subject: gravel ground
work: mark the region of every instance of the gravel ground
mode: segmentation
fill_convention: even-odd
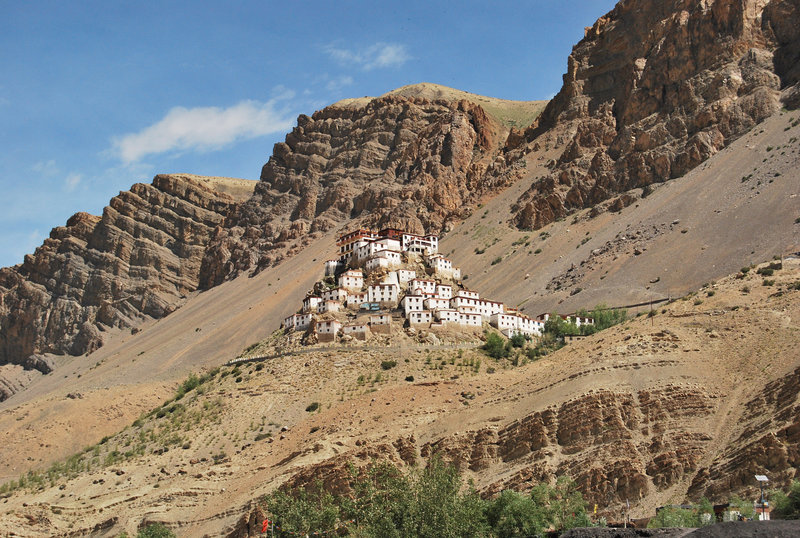
[[[573,529],[562,535],[562,538],[632,538],[643,537],[666,538],[793,538],[800,537],[800,520],[794,521],[776,521],[762,522],[731,522],[721,523],[698,529],[673,528],[669,529],[625,529],[593,528]]]

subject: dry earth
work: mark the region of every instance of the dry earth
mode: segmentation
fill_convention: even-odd
[[[335,487],[348,461],[364,464],[375,456],[408,465],[437,450],[456,464],[486,493],[508,486],[523,488],[566,471],[589,488],[588,497],[612,517],[620,509],[620,491],[632,494],[633,517],[649,515],[656,506],[683,500],[705,468],[713,471],[701,482],[713,490],[715,468],[751,449],[748,433],[755,427],[789,447],[788,460],[763,462],[776,484],[791,478],[797,463],[791,439],[782,439],[782,428],[797,418],[800,367],[795,350],[800,328],[800,291],[788,287],[800,280],[800,259],[786,259],[772,286],[763,286],[759,275],[724,277],[695,295],[665,306],[651,318],[644,316],[574,344],[544,359],[515,368],[506,361],[496,363],[472,349],[417,349],[410,339],[398,337],[390,348],[363,350],[345,348],[316,351],[239,367],[239,372],[209,382],[206,393],[185,396],[186,416],[148,442],[147,454],[46,486],[42,491],[16,493],[3,500],[0,530],[22,536],[85,533],[96,526],[105,534],[134,529],[144,521],[163,521],[184,536],[217,535],[232,527],[256,498],[288,479],[301,483],[317,476]],[[171,419],[151,417],[111,438],[97,450],[101,460],[111,450],[125,451],[128,439],[135,443],[143,430],[160,432]],[[758,400],[766,387],[794,378],[797,386],[782,389],[780,402]],[[7,412],[11,421],[49,406],[33,402]],[[379,361],[393,358],[399,365],[384,372]],[[756,489],[744,482],[734,489],[750,496]],[[315,414],[304,411],[312,401],[322,404]],[[791,412],[787,417],[768,409],[772,404]],[[478,373],[466,365],[471,360],[481,359]],[[152,453],[161,443],[172,448],[163,453]],[[169,435],[180,435],[179,443],[169,445]],[[268,431],[273,437],[254,439]]]
[[[220,387],[228,435],[201,433],[191,447],[116,465],[124,474],[98,471],[35,495],[16,494],[1,503],[3,531],[24,535],[83,534],[94,525],[110,520],[106,533],[135,528],[143,520],[163,520],[186,535],[217,534],[232,525],[256,497],[302,469],[337,456],[329,476],[352,454],[388,456],[400,461],[410,446],[419,455],[434,444],[450,452],[487,492],[509,484],[520,487],[558,471],[576,474],[614,514],[621,494],[631,493],[638,515],[650,515],[654,506],[704,492],[747,491],[748,465],[775,470],[780,481],[788,479],[790,465],[797,466],[796,439],[780,433],[795,407],[796,389],[772,386],[771,391],[790,395],[781,406],[755,398],[766,383],[796,379],[797,291],[776,297],[751,274],[745,282],[722,277],[747,264],[798,251],[798,128],[796,111],[776,115],[684,177],[665,184],[618,212],[582,213],[534,232],[511,230],[506,223],[510,206],[560,152],[554,141],[527,155],[526,175],[510,188],[490,200],[444,237],[440,247],[470,277],[464,282],[486,296],[522,306],[529,314],[552,310],[569,311],[601,302],[616,305],[680,296],[716,279],[716,293],[699,304],[680,300],[649,321],[642,319],[573,346],[544,361],[492,374],[469,375],[450,365],[437,372],[425,366],[426,352],[387,350],[403,360],[374,394],[357,385],[358,375],[379,371],[377,353],[301,356],[275,362],[273,377],[264,371],[239,384],[228,378]],[[321,274],[321,262],[334,255],[333,229],[287,260],[252,277],[243,276],[206,292],[190,294],[184,306],[161,320],[147,322],[139,333],[109,330],[104,347],[87,357],[60,357],[55,372],[31,380],[29,388],[0,404],[0,482],[48,465],[130,425],[142,412],[169,398],[187,374],[218,366],[249,345],[270,335]],[[574,443],[567,451],[558,435],[559,424],[541,415],[548,443],[522,454],[503,444],[526,417],[562,407],[574,417],[604,407],[641,422],[649,415],[643,392],[672,391],[652,399],[686,411],[660,417],[668,431],[659,438],[654,426],[634,427],[623,419],[625,442],[600,438],[596,450]],[[281,441],[255,443],[251,420],[260,428],[262,418],[292,428]],[[773,433],[767,448],[747,445],[747,436],[762,427]],[[743,415],[766,408],[777,423],[754,423]],[[231,461],[187,463],[224,449]],[[609,447],[636,448],[636,466]],[[304,409],[312,400],[324,403],[321,413],[308,416]],[[619,466],[596,470],[584,462],[603,460]],[[485,451],[466,458],[465,446],[483,446]],[[725,465],[740,464],[732,481]],[[656,335],[665,328],[679,340]],[[479,444],[472,435],[488,429]],[[475,400],[465,400],[461,393],[475,393]],[[414,385],[401,381],[414,374]],[[629,480],[622,487],[613,477]]]

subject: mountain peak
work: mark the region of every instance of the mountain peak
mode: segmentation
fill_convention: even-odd
[[[423,82],[400,87],[385,93],[378,97],[367,97],[343,99],[333,104],[334,107],[357,108],[364,107],[375,99],[393,96],[397,96],[409,98],[420,98],[432,101],[442,100],[447,101],[454,101],[465,100],[480,106],[489,114],[508,127],[527,127],[535,120],[547,104],[546,100],[523,101],[509,100],[485,96],[429,82]]]

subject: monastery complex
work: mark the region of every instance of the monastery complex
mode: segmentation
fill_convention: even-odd
[[[517,334],[541,336],[548,314],[532,318],[499,302],[479,297],[479,293],[462,287],[461,271],[450,260],[438,253],[438,237],[433,235],[422,236],[391,228],[375,231],[361,228],[338,238],[339,258],[325,262],[325,276],[304,299],[301,310],[285,319],[283,326],[288,331],[303,331],[315,335],[318,342],[331,342],[346,336],[365,341],[372,333],[387,334],[396,326],[431,328],[449,327],[475,331],[488,322],[509,338]],[[577,325],[594,323],[590,318],[572,317]]]

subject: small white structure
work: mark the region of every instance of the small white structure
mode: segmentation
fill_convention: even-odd
[[[480,314],[486,319],[490,318],[493,314],[504,312],[505,307],[503,303],[470,297],[464,297],[459,292],[450,302],[451,307],[461,312],[476,312]]]
[[[338,320],[322,320],[316,322],[315,331],[320,342],[327,342],[334,341],[336,336],[341,329],[342,325]]]
[[[408,284],[408,282],[415,278],[416,278],[416,271],[404,269],[399,269],[397,272],[399,284],[402,286]]]
[[[377,238],[377,234],[368,229],[359,229],[352,232],[340,236],[337,242],[340,250],[340,260],[343,264],[347,264],[352,259],[357,243],[361,242],[370,241]]]
[[[356,291],[361,290],[364,285],[364,278],[362,270],[348,270],[341,274],[338,279],[338,283],[339,287],[349,290]]]
[[[366,340],[370,333],[370,329],[368,324],[364,322],[359,322],[361,323],[356,323],[343,325],[341,330],[342,334],[351,336],[357,339],[362,340]]]
[[[442,309],[434,312],[434,316],[440,323],[445,324],[455,323],[456,324],[460,324],[461,320],[461,313],[455,310],[449,309]]]
[[[382,250],[370,256],[370,258],[366,261],[365,268],[368,273],[372,272],[379,268],[390,268],[399,266],[403,263],[400,251]]]
[[[346,306],[350,308],[354,308],[358,309],[364,303],[369,302],[368,291],[360,292],[350,293],[347,298]]]
[[[368,302],[380,303],[383,302],[394,303],[396,304],[398,300],[398,287],[394,284],[378,284],[376,285],[368,286],[367,290],[368,296]]]
[[[437,284],[435,292],[435,295],[437,298],[448,299],[448,300],[452,298],[452,286],[448,285],[441,284]]]
[[[387,325],[391,324],[391,313],[377,313],[369,315],[369,322],[371,326],[382,325]]]
[[[408,320],[410,325],[426,324],[430,324],[432,320],[432,314],[430,311],[423,310],[419,311],[412,311],[408,313]]]
[[[356,264],[362,264],[379,252],[386,250],[391,250],[399,253],[401,249],[401,244],[397,239],[385,238],[381,238],[368,241],[357,241],[355,244],[355,252],[354,259]]]
[[[284,323],[284,327],[288,330],[293,330],[297,331],[306,329],[311,324],[312,318],[312,313],[297,313],[292,315],[285,318]]]
[[[330,312],[339,312],[341,308],[342,304],[341,302],[333,300],[323,300],[318,309],[319,313],[322,314]]]
[[[516,313],[498,313],[492,315],[489,322],[506,336],[511,337],[517,334],[521,334],[535,336],[540,336],[542,332],[544,324],[538,320]]]
[[[341,260],[327,260],[325,263],[325,276],[335,276],[341,269],[344,266]]]
[[[348,295],[348,291],[345,289],[340,287],[326,290],[321,293],[321,297],[322,301],[336,301],[342,303],[346,302]]]
[[[404,315],[408,317],[410,312],[416,311],[420,311],[424,310],[424,303],[425,297],[420,295],[410,295],[406,294],[401,301],[401,305],[404,311]]]
[[[370,315],[369,318],[370,328],[371,332],[376,333],[388,334],[391,330],[391,313],[376,313]]]
[[[431,255],[438,252],[438,237],[433,235],[425,236],[419,236],[414,234],[404,233],[402,237],[402,246],[403,250],[413,253],[425,255]]]
[[[594,321],[593,318],[585,317],[578,316],[573,314],[567,316],[567,320],[573,322],[576,326],[580,327],[583,325],[594,325]]]
[[[594,325],[594,320],[591,318],[578,316],[574,314],[568,315],[562,315],[560,316],[563,320],[568,322],[573,323],[578,327],[585,325]],[[537,316],[536,320],[541,322],[543,324],[549,320],[552,314],[548,313],[544,313]]]
[[[455,297],[459,298],[479,299],[480,297],[479,293],[477,292],[465,289],[457,290]]]
[[[431,296],[435,295],[436,285],[436,281],[432,280],[415,278],[409,282],[409,289],[413,294],[424,295],[429,295]]]
[[[317,311],[320,304],[322,300],[321,297],[310,295],[303,300],[303,308],[302,308],[304,312],[308,312]]]
[[[453,267],[451,260],[450,260],[439,254],[436,254],[429,257],[427,261],[430,267],[432,267],[436,273],[445,276],[450,277],[457,280],[460,279],[461,275],[460,269]]]
[[[475,313],[466,313],[460,312],[460,324],[464,326],[469,326],[482,327],[482,315]]]
[[[424,309],[434,311],[443,310],[450,310],[450,300],[432,297],[424,299]]]

